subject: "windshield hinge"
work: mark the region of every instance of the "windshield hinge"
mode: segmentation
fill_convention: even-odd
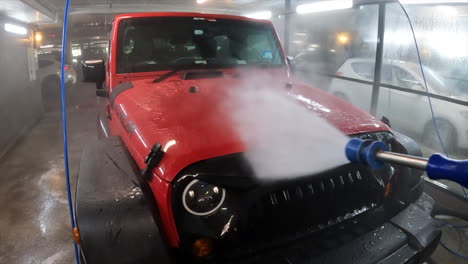
[[[142,171],[141,169],[141,174],[145,180],[149,181],[150,180],[151,180],[152,175],[152,171],[158,166],[164,154],[164,152],[160,143],[155,143],[152,147],[150,152],[145,159],[145,162],[146,166]]]

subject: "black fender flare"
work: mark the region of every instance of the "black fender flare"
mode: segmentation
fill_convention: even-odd
[[[82,257],[86,264],[103,264],[107,263],[120,264],[141,263],[139,264],[170,263],[169,253],[166,244],[155,219],[157,212],[152,194],[148,194],[149,188],[146,183],[140,181],[139,170],[119,137],[109,137],[86,146],[82,153],[76,191],[76,221],[80,236],[80,244]]]

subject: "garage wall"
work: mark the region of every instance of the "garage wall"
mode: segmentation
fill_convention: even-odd
[[[27,26],[16,21],[12,21],[0,16],[0,157],[4,155],[22,134],[23,134],[38,120],[42,113],[41,94],[36,81],[30,81],[28,61],[28,48],[31,53],[33,47],[31,30]],[[23,35],[8,32],[4,29],[6,23],[18,25],[28,29],[28,33]],[[35,63],[33,59],[31,63]]]

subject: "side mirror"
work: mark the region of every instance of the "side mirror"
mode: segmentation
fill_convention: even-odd
[[[101,97],[107,98],[108,97],[108,93],[107,90],[103,89],[97,89],[96,92],[96,96]]]
[[[83,64],[88,70],[90,74],[94,79],[96,83],[96,88],[98,89],[102,89],[103,87],[103,83],[105,79],[105,65],[103,60],[85,60]]]
[[[385,124],[391,128],[390,120],[386,117],[384,116],[383,115],[381,121]]]
[[[296,65],[294,57],[290,56],[287,56],[287,60],[291,71],[293,73],[295,73],[296,69]]]

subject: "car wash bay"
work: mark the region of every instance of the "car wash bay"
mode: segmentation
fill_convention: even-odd
[[[414,129],[412,123],[415,119],[430,120],[427,98],[420,88],[423,83],[417,65],[416,52],[407,22],[402,12],[395,3],[381,4],[373,2],[352,7],[337,7],[338,10],[309,12],[311,0],[261,1],[197,1],[193,0],[165,1],[150,4],[146,1],[117,2],[72,0],[68,34],[66,64],[68,134],[71,189],[75,190],[81,153],[84,146],[97,140],[96,114],[106,105],[104,99],[96,96],[93,78],[85,61],[104,59],[108,51],[108,36],[115,14],[148,11],[189,11],[253,16],[272,21],[294,68],[295,78],[326,91],[380,118],[386,117],[394,130],[406,134],[419,143],[425,156],[443,151],[431,130],[429,138],[421,135],[431,127]],[[74,256],[65,185],[58,78],[63,8],[63,1],[2,0],[0,7],[0,142],[0,264],[39,263],[48,264],[73,263]],[[463,68],[468,52],[464,34],[468,32],[468,23],[463,19],[468,13],[468,4],[407,5],[409,15],[414,18],[423,64],[425,68],[435,113],[444,113],[445,124],[440,133],[451,157],[468,159],[464,139],[467,130],[463,126],[467,101]],[[426,181],[425,189],[445,215],[456,215],[466,219],[467,203],[459,186],[446,182]],[[442,240],[451,249],[463,255],[468,255],[468,229],[444,226]],[[426,263],[466,263],[461,259],[439,246]],[[456,217],[445,217],[442,221],[457,225],[464,225],[468,223]],[[401,110],[411,104],[414,115],[408,114],[410,110]],[[335,6],[337,1],[329,1],[327,6]],[[435,20],[433,13],[444,14]]]

